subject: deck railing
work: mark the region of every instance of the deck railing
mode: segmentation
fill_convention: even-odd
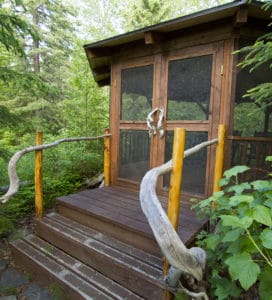
[[[185,137],[185,129],[175,129],[173,151],[173,158],[163,165],[155,168],[146,173],[142,181],[140,189],[140,196],[141,206],[153,232],[154,236],[158,243],[162,252],[166,259],[164,266],[164,276],[168,275],[167,280],[169,287],[176,287],[178,283],[177,280],[183,272],[191,276],[198,281],[202,280],[206,259],[206,255],[203,249],[195,247],[188,250],[180,239],[176,231],[178,227],[180,195],[180,190],[182,179],[182,171],[183,159],[191,154],[195,153],[203,148],[216,143],[216,152],[214,176],[214,183],[213,188],[214,192],[219,191],[218,181],[222,176],[223,171],[224,149],[226,127],[223,125],[219,125],[218,132],[218,138],[199,144],[194,147],[184,151]],[[156,186],[159,176],[167,173],[171,172],[168,209],[168,215],[164,212],[156,193]],[[182,287],[182,290],[191,296],[197,296],[188,290]],[[208,300],[206,293],[202,292],[197,295]],[[170,264],[173,272],[168,271]],[[166,300],[169,296],[166,292],[165,298]]]
[[[84,137],[64,138],[48,144],[43,144],[42,139],[42,132],[36,132],[36,146],[31,146],[15,153],[10,160],[8,166],[8,172],[10,183],[8,191],[0,198],[0,202],[3,203],[7,202],[10,198],[16,194],[19,188],[20,181],[16,170],[17,164],[23,155],[35,151],[35,203],[36,217],[38,218],[42,217],[43,213],[43,190],[42,167],[42,158],[43,150],[55,147],[63,143],[72,142],[84,141],[88,141],[100,139],[104,139],[104,185],[108,186],[110,182],[110,134],[108,129],[106,129],[104,134],[99,136],[93,137]]]

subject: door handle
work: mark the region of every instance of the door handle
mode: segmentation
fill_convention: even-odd
[[[164,113],[164,109],[162,108],[156,108],[150,112],[147,117],[147,125],[149,129],[149,136],[156,135],[158,131],[161,139],[164,135],[163,123]],[[159,111],[159,115],[157,125],[154,124],[154,114],[158,111]]]
[[[163,123],[164,113],[164,108],[160,107],[162,108],[158,109],[159,113],[158,121],[157,125],[157,129],[159,133],[160,138],[162,138],[164,135]]]

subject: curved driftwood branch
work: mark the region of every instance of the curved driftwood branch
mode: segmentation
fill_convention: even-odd
[[[205,252],[203,249],[195,247],[188,249],[186,247],[180,239],[177,233],[170,222],[156,194],[156,186],[158,177],[171,171],[172,167],[172,159],[166,163],[147,172],[141,183],[140,192],[140,200],[142,209],[150,225],[156,240],[163,254],[171,266],[178,270],[190,275],[199,281],[202,279],[205,266]],[[184,157],[186,157],[209,145],[216,143],[219,140],[215,139],[210,141],[204,142],[184,152]]]
[[[17,164],[21,157],[27,153],[35,151],[40,150],[51,148],[56,146],[62,143],[68,142],[85,141],[94,140],[106,137],[111,136],[111,134],[105,134],[100,136],[92,137],[85,137],[65,138],[61,139],[54,142],[37,146],[31,146],[15,153],[10,160],[8,166],[8,172],[10,183],[8,191],[0,198],[1,203],[3,203],[7,202],[10,198],[16,194],[19,188],[19,183],[20,181],[16,171],[16,168]]]

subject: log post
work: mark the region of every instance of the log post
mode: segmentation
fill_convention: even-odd
[[[42,150],[36,150],[35,153],[35,204],[36,218],[41,218],[43,214],[43,189],[42,170]],[[42,145],[43,136],[42,132],[36,132],[36,144],[37,146]]]
[[[106,136],[105,138],[104,136],[104,186],[110,186],[110,136]],[[109,134],[110,133],[109,129],[105,129],[105,134]]]
[[[213,191],[214,192],[220,191],[220,188],[218,184],[219,181],[222,177],[223,173],[224,153],[224,149],[226,130],[226,126],[221,124],[220,124],[218,128],[218,142],[216,148],[215,166],[214,170],[214,174]]]
[[[180,201],[180,196],[182,180],[182,173],[184,156],[185,140],[186,134],[185,129],[181,128],[174,128],[174,137],[172,158],[173,164],[170,180],[169,194],[168,201],[168,217],[176,232],[178,228],[179,217]],[[164,266],[163,268],[165,277],[168,272],[169,266],[168,262],[164,259]],[[172,299],[172,294],[166,290],[164,297],[165,300]]]

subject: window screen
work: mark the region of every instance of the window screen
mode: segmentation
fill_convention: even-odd
[[[211,55],[202,56],[171,61],[169,63],[168,86],[168,105],[167,120],[208,120],[209,116],[209,109],[211,85],[212,63],[213,56]]]
[[[135,181],[140,181],[145,174],[149,170],[150,162],[149,158],[150,156],[150,140],[149,135],[147,131],[139,130],[121,130],[120,135],[120,156],[119,173],[119,177]]]
[[[121,120],[145,120],[152,107],[153,81],[153,65],[146,66],[126,69],[122,70],[121,77]]]
[[[190,156],[184,159],[183,170],[182,189],[181,187],[182,192],[201,195],[205,193],[206,171],[207,151],[207,147]],[[207,141],[208,137],[208,132],[190,132],[186,131],[186,142],[185,149],[188,149],[202,142]],[[168,131],[166,135],[166,144],[165,161],[172,159],[173,141],[174,135],[173,131]],[[164,187],[169,188],[170,175],[164,175]]]

